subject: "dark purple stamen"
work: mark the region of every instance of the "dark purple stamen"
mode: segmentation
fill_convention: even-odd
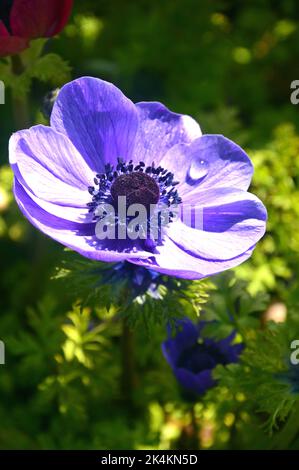
[[[111,187],[111,194],[114,201],[117,202],[119,196],[125,196],[127,207],[133,204],[141,204],[148,208],[153,204],[157,204],[160,198],[160,189],[154,178],[142,172],[140,166],[137,166],[138,170],[128,174],[117,176]]]
[[[94,221],[98,220],[104,216],[97,215],[97,209],[100,205],[107,204],[114,206],[117,212],[118,196],[125,196],[127,208],[133,204],[142,204],[148,209],[153,205],[162,204],[168,207],[176,206],[182,202],[175,187],[179,182],[174,181],[174,174],[165,169],[160,166],[156,168],[154,162],[149,166],[146,167],[144,162],[140,161],[135,167],[132,161],[125,163],[119,158],[116,167],[109,164],[105,164],[105,173],[95,175],[94,181],[94,185],[87,188],[92,197],[91,202],[87,204],[89,208],[89,212],[94,213]],[[159,224],[164,224],[165,215],[163,216],[161,210],[157,209]],[[144,227],[144,231],[149,233],[152,221],[148,220],[147,227]],[[174,219],[174,212],[168,211],[169,223]],[[117,214],[116,216],[115,223],[118,223]],[[128,218],[127,222],[131,221]]]

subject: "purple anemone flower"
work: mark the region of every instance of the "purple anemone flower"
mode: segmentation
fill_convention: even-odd
[[[126,261],[165,274],[188,279],[198,279],[215,274],[242,263],[250,256],[257,242],[264,235],[267,215],[265,207],[257,197],[247,192],[254,169],[246,153],[237,145],[221,135],[202,135],[199,126],[190,116],[175,114],[158,102],[131,103],[114,85],[95,78],[83,77],[67,84],[60,91],[51,113],[50,127],[40,125],[14,133],[10,141],[10,161],[14,174],[14,194],[21,211],[34,226],[52,238],[88,258],[106,262]],[[97,223],[105,216],[97,214],[106,202],[113,205],[124,195],[130,203],[158,207],[162,203],[170,208],[180,207],[180,216],[175,218],[170,210],[169,222],[159,239],[119,237],[100,239],[96,232]],[[194,219],[199,213],[202,227],[194,227]],[[191,208],[191,217],[182,217]]]
[[[201,333],[203,328],[208,322],[200,321],[197,325],[187,318],[177,321],[177,332],[173,338],[170,333],[168,338],[162,345],[162,349],[164,356],[173,370],[175,377],[183,388],[193,393],[202,395],[216,383],[212,376],[213,369],[219,364],[225,365],[237,362],[243,349],[243,344],[239,343],[234,345],[231,344],[234,338],[235,333],[222,340],[218,341],[208,338],[202,338]]]

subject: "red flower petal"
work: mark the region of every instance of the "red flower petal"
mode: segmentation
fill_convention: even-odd
[[[0,42],[3,37],[8,37],[9,35],[9,31],[8,33],[7,29],[2,21],[0,21]]]
[[[4,56],[16,54],[27,48],[29,45],[29,40],[25,38],[14,36],[10,36],[10,35],[2,21],[0,21],[0,57],[4,57]]]
[[[15,36],[6,36],[0,35],[0,57],[3,57],[9,55],[13,55],[18,53],[29,47],[29,41],[28,39]]]
[[[56,26],[56,27],[53,32],[53,36],[57,34],[64,28],[68,21],[72,10],[73,4],[73,0],[63,0],[59,2],[60,13],[59,18],[60,16],[60,19]]]
[[[11,29],[14,35],[29,38],[46,37],[50,37],[60,32],[65,25],[70,15],[73,3],[73,0],[15,0],[11,12],[10,21]]]

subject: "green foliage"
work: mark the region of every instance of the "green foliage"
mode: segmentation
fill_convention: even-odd
[[[269,300],[267,294],[262,292],[252,296],[248,290],[246,282],[239,281],[237,282],[233,274],[230,272],[222,275],[218,276],[215,282],[216,286],[215,291],[211,294],[210,299],[205,309],[205,319],[214,322],[204,327],[204,332],[207,336],[211,336],[217,339],[222,339],[230,335],[233,331],[237,331],[243,337],[248,330],[258,328],[259,324],[259,314],[264,312]]]
[[[31,88],[33,79],[36,79],[54,86],[59,86],[70,80],[70,65],[57,54],[51,53],[41,56],[46,40],[44,39],[32,41],[32,46],[21,54],[19,58],[8,58],[0,62],[0,76],[6,87],[11,89],[14,96],[20,99],[25,98],[28,94]]]
[[[285,291],[285,282],[292,279],[294,270],[298,268],[299,238],[299,193],[298,186],[299,165],[298,161],[299,143],[299,137],[296,133],[293,124],[281,124],[274,132],[274,139],[263,148],[250,153],[255,167],[255,172],[252,190],[267,204],[268,216],[267,236],[259,243],[259,249],[254,253],[252,265],[241,266],[239,272],[250,284],[253,292],[266,288],[272,290],[277,289],[283,298]]]
[[[242,393],[247,401],[247,408],[252,414],[260,413],[260,424],[264,427],[266,432],[272,432],[282,429],[284,433],[282,425],[295,407],[299,405],[299,394],[293,392],[291,380],[288,380],[288,372],[291,368],[290,359],[291,350],[290,345],[293,338],[299,336],[299,323],[297,319],[293,321],[288,321],[283,324],[269,324],[265,330],[246,330],[246,348],[242,355],[241,363],[227,366],[217,366],[214,376],[220,383],[234,394]],[[217,393],[216,389],[211,392],[210,397]],[[294,435],[290,434],[290,443]],[[297,426],[294,431],[297,432]]]
[[[164,275],[154,297],[150,291],[137,296],[131,290],[129,278],[123,277],[112,283],[107,282],[106,278],[113,265],[85,259],[66,249],[65,254],[61,267],[57,268],[53,279],[64,282],[68,289],[70,297],[74,300],[80,297],[82,305],[97,306],[102,311],[103,320],[114,315],[118,318],[127,318],[132,328],[139,327],[144,328],[150,333],[158,323],[165,327],[169,324],[173,324],[176,319],[187,315],[196,320],[203,306],[208,298],[208,291],[213,287],[212,283],[205,281],[196,281],[192,283],[183,280],[171,279]]]
[[[299,338],[299,319],[297,313],[297,306],[289,311],[286,321],[279,323],[265,322],[266,318],[261,318],[256,314],[265,310],[267,298],[261,293],[251,296],[246,289],[244,282],[237,281],[229,275],[224,275],[219,278],[217,283],[219,287],[217,295],[212,296],[207,305],[205,318],[219,321],[205,328],[204,334],[210,337],[219,338],[225,337],[234,330],[237,334],[235,340],[242,341],[245,347],[241,357],[240,363],[226,366],[217,366],[213,375],[220,385],[209,392],[206,398],[207,402],[216,402],[218,394],[229,395],[226,399],[241,396],[244,403],[244,408],[249,415],[248,421],[256,420],[264,431],[274,437],[266,446],[278,448],[288,447],[293,443],[297,433],[297,420],[291,428],[289,425],[299,406],[299,392],[298,385],[299,375],[295,365],[291,365],[290,359],[292,351],[291,344],[294,338]],[[218,418],[223,414],[221,401],[218,405]],[[233,408],[240,409],[240,404],[236,403]],[[289,422],[285,423],[290,416]]]

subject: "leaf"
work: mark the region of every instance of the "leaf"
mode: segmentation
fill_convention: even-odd
[[[28,75],[31,79],[35,78],[46,83],[48,82],[54,85],[59,86],[70,80],[70,73],[71,69],[68,63],[64,60],[58,55],[53,53],[51,53],[37,59],[26,71],[26,75]]]

